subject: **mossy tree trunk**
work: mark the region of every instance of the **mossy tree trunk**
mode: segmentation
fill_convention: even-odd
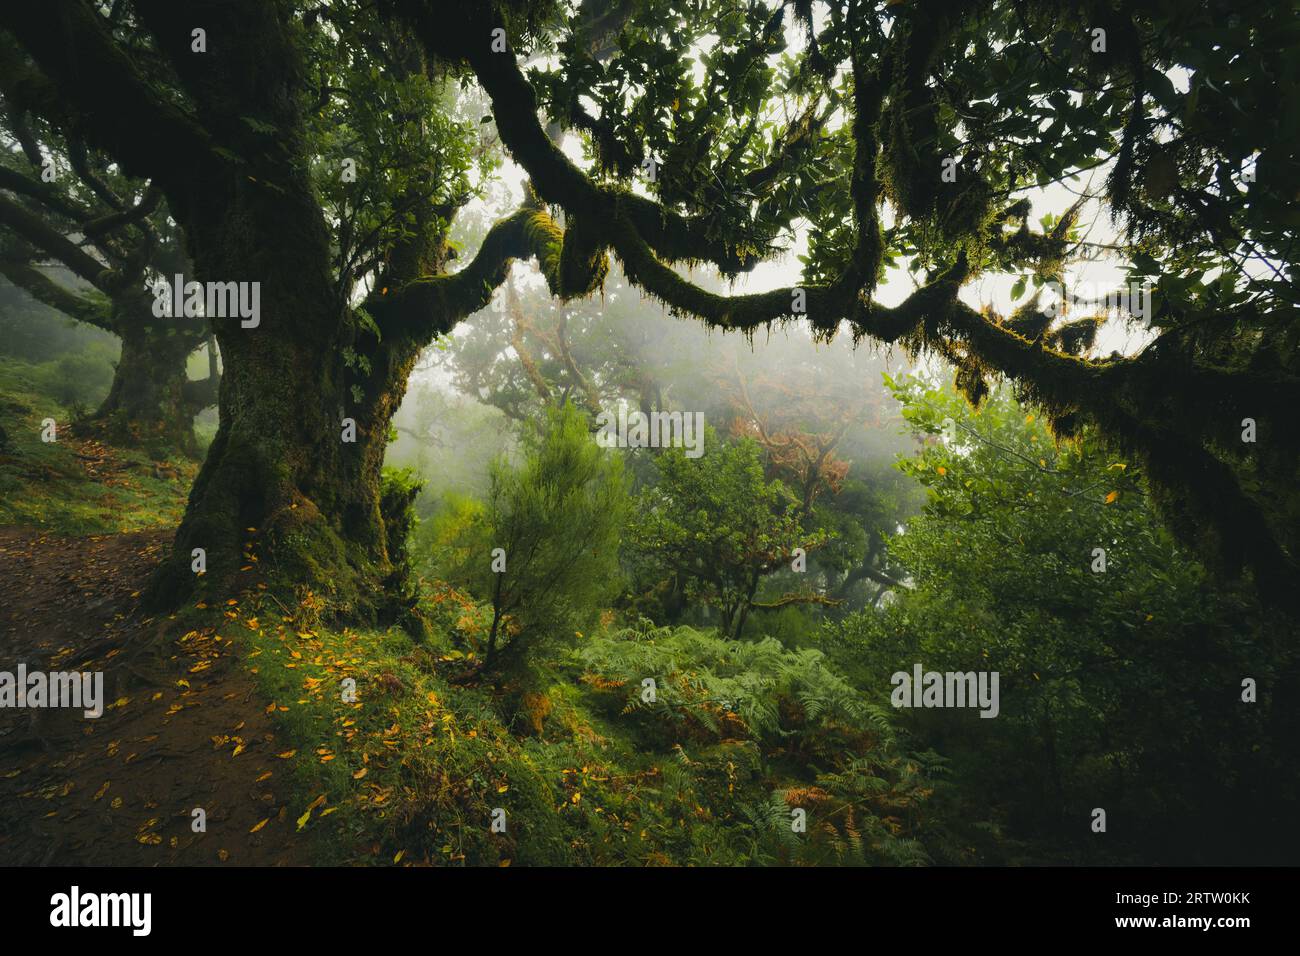
[[[243,327],[238,317],[213,320],[224,366],[218,401],[219,428],[191,492],[173,552],[149,592],[151,600],[172,605],[201,589],[239,587],[242,573],[265,574],[284,584],[312,588],[336,613],[374,619],[399,616],[385,591],[402,591],[392,579],[406,529],[385,525],[381,475],[389,427],[424,339],[393,327],[377,337],[345,303],[332,273],[328,232],[305,181],[280,180],[282,189],[272,189],[232,176],[210,204],[196,205],[185,221],[198,280],[259,282],[260,314],[255,327]],[[193,572],[193,549],[203,549],[207,573],[201,579]]]
[[[194,415],[215,401],[212,380],[189,382],[187,372],[188,358],[202,340],[201,331],[166,325],[167,319],[157,319],[135,302],[132,314],[112,322],[121,339],[121,349],[109,393],[90,420],[90,425],[101,429],[114,441],[163,449],[178,449],[188,454],[198,452],[193,425]]]

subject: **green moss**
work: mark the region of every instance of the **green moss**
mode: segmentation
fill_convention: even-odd
[[[8,358],[0,360],[0,410],[9,447],[0,454],[0,525],[32,526],[64,534],[100,534],[175,527],[183,512],[186,491],[197,470],[195,462],[178,452],[159,458],[142,449],[122,449],[108,446],[91,437],[82,437],[74,421],[75,412],[42,392],[39,368]],[[41,441],[43,419],[55,419],[57,440],[49,443]]]

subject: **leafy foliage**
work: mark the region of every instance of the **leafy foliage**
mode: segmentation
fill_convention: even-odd
[[[823,529],[806,527],[799,501],[780,480],[766,481],[757,443],[749,439],[723,444],[712,430],[706,429],[703,456],[692,460],[682,448],[665,449],[656,460],[659,482],[643,493],[638,504],[639,519],[630,530],[630,547],[643,558],[681,576],[688,598],[720,609],[723,629],[738,637],[763,579],[791,562],[798,547],[807,552],[821,546],[829,536]]]
[[[921,662],[927,670],[990,670],[1001,674],[1001,713],[996,720],[970,722],[966,713],[942,710],[912,711],[906,722],[922,739],[951,757],[966,800],[995,809],[995,819],[1047,845],[1071,847],[1071,860],[1085,861],[1158,858],[1188,862],[1232,857],[1271,828],[1287,829],[1284,809],[1294,797],[1282,755],[1297,716],[1288,705],[1264,692],[1257,703],[1243,703],[1243,677],[1281,688],[1295,678],[1297,660],[1284,626],[1264,613],[1250,595],[1217,582],[1173,541],[1154,516],[1137,469],[1105,448],[1091,432],[1058,445],[1034,411],[998,390],[975,413],[954,391],[909,378],[892,383],[911,425],[926,443],[898,466],[929,488],[927,509],[890,542],[891,551],[908,570],[909,587],[897,589],[883,614],[861,613],[826,631],[834,656],[869,687],[887,688],[890,674]],[[1087,841],[1087,815],[1098,805],[1124,824],[1106,855]],[[1005,842],[999,851],[1014,860],[1035,859],[1036,850]]]

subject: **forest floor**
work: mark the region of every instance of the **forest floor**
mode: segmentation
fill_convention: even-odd
[[[21,662],[30,670],[103,672],[103,715],[94,720],[76,709],[6,709],[0,712],[0,860],[7,865],[291,865],[309,863],[310,845],[289,820],[290,776],[277,754],[276,728],[250,674],[217,635],[142,615],[136,599],[170,539],[175,516],[183,505],[188,468],[153,462],[68,434],[52,445],[23,440],[17,453],[0,456],[6,526],[0,528],[0,669],[14,673]],[[134,524],[146,529],[87,535],[90,526],[114,530]],[[204,811],[206,831],[195,832],[195,809]],[[128,495],[135,510],[122,511]]]
[[[457,692],[414,668],[410,637],[396,628],[381,632],[328,628],[315,621],[313,595],[287,595],[288,606],[260,581],[238,596],[215,595],[166,617],[149,617],[138,600],[173,535],[198,463],[109,445],[82,428],[61,425],[53,442],[40,440],[45,415],[68,421],[67,412],[9,382],[0,366],[0,402],[10,443],[0,451],[0,671],[103,672],[104,713],[88,719],[80,709],[0,708],[0,865],[300,865],[330,863],[454,863],[467,859],[458,835],[440,833],[434,853],[406,851],[410,832],[394,833],[389,823],[413,817],[430,801],[446,809],[464,777],[487,780],[509,734],[487,718],[476,695]],[[342,702],[334,689],[343,677],[355,677],[386,705],[380,709]],[[476,610],[469,600],[444,589],[437,598],[454,619]],[[469,714],[442,710],[444,697],[464,702]],[[463,669],[464,654],[450,652],[438,664]],[[442,767],[444,754],[464,765],[452,779]],[[206,829],[196,833],[194,810],[203,809]],[[411,776],[436,781],[414,790]],[[428,733],[438,720],[438,748]],[[420,657],[434,667],[431,647]]]

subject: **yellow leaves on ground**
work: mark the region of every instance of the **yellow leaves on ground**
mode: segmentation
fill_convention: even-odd
[[[159,834],[152,832],[159,822],[159,818],[154,817],[139,826],[137,830],[136,841],[143,845],[158,845],[162,843],[162,838]]]
[[[270,818],[265,818],[253,826],[249,831],[250,834],[258,832],[266,826]]]
[[[309,804],[305,811],[297,820],[297,831],[301,831],[309,821],[314,810],[325,802],[326,796],[322,793]]]

